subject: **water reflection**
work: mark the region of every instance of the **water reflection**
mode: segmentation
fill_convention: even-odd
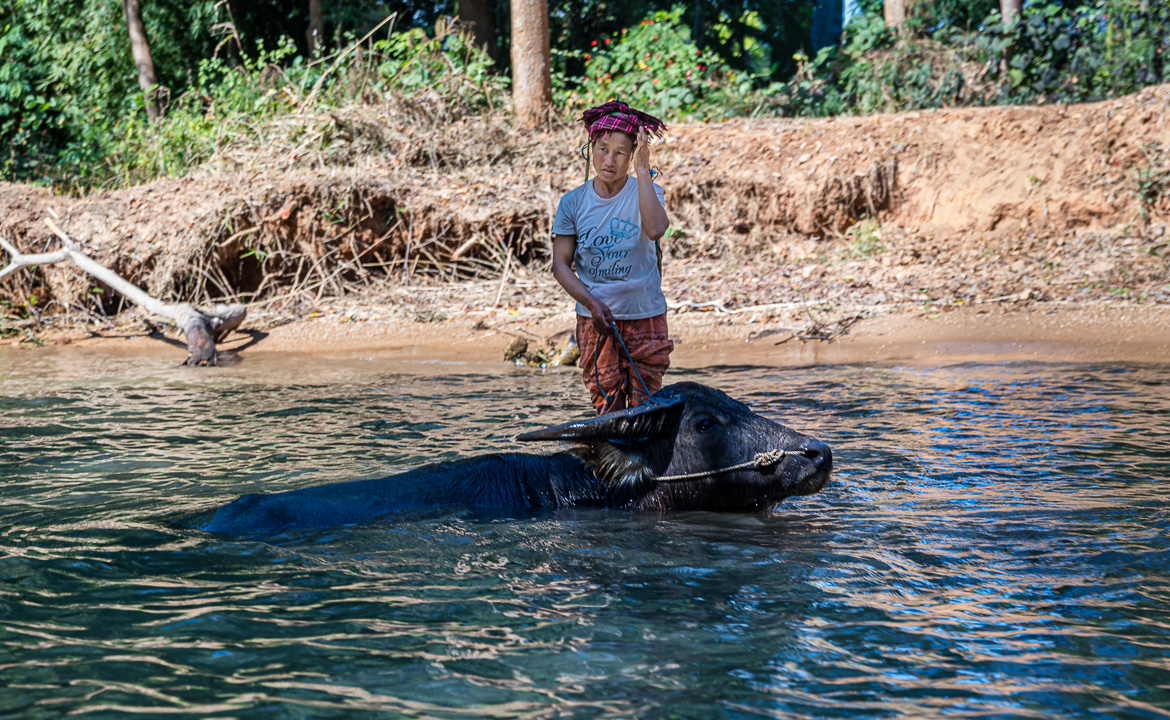
[[[584,414],[576,373],[451,373],[443,368],[231,367],[203,373],[174,367],[170,359],[77,362],[75,355],[22,353],[20,363],[0,366],[0,712],[13,715],[124,714],[346,716],[360,712],[435,717],[708,717],[1163,716],[1170,704],[1170,542],[1166,509],[1170,494],[1167,368],[1022,365],[907,368],[721,369],[675,375],[718,385],[763,413],[831,443],[839,469],[825,492],[759,515],[683,513],[660,516],[591,509],[521,516],[473,511],[419,511],[380,525],[300,532],[264,542],[230,540],[171,528],[170,519],[252,492],[381,475],[403,466],[506,448],[515,432]]]

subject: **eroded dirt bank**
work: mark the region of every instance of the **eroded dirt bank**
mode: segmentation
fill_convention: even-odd
[[[864,318],[853,334],[896,316],[928,323],[965,308],[1016,307],[1030,313],[1115,302],[1128,309],[1113,318],[1140,317],[1170,299],[1167,223],[1170,218],[1170,85],[1121,99],[1079,106],[955,109],[861,118],[770,120],[675,126],[655,155],[673,224],[664,282],[682,345],[725,323],[754,338]],[[438,133],[419,113],[397,107],[313,118],[333,140],[293,152],[252,151],[220,157],[190,177],[78,198],[55,196],[40,188],[0,183],[0,233],[28,252],[55,244],[42,219],[54,216],[91,254],[163,298],[202,301],[227,297],[253,303],[248,327],[271,336],[253,346],[274,348],[285,324],[338,316],[347,324],[396,324],[404,335],[474,327],[491,310],[499,317],[554,318],[569,306],[547,273],[547,227],[558,196],[582,180],[578,129],[567,127],[521,136],[493,117],[472,119]],[[21,271],[0,283],[0,297],[18,308],[37,298],[32,318],[5,323],[10,341],[74,341],[93,333],[120,335],[142,319],[118,312],[120,301],[66,264]]]

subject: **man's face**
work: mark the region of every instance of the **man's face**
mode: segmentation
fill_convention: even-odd
[[[633,143],[626,134],[618,132],[611,132],[602,135],[595,140],[593,147],[593,163],[597,174],[604,182],[614,182],[627,175],[633,153]]]

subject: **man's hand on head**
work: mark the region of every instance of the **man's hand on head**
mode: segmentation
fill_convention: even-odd
[[[650,169],[649,137],[644,127],[640,127],[638,131],[634,162],[636,172],[640,172],[644,171],[649,173]]]

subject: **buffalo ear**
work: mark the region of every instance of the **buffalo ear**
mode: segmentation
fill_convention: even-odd
[[[519,435],[516,439],[523,441],[541,441],[554,440],[568,443],[570,451],[587,463],[605,483],[636,490],[647,490],[670,463],[675,439],[686,403],[682,398],[651,399],[636,407],[609,413],[590,419],[572,422]]]

